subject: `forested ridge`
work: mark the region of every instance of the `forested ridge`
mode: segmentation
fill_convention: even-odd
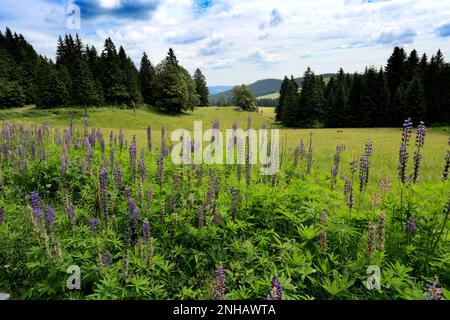
[[[8,27],[4,33],[0,32],[0,108],[20,107],[26,104],[36,104],[37,108],[48,108],[70,106],[78,106],[82,107],[106,105],[134,107],[143,103],[161,108],[171,112],[179,112],[183,110],[191,110],[196,106],[207,105],[208,90],[206,84],[206,79],[198,68],[193,78],[186,69],[180,65],[173,50],[169,49],[166,58],[154,67],[146,53],[143,53],[139,70],[121,46],[117,49],[111,38],[105,39],[103,50],[99,53],[94,46],[85,46],[79,36],[65,35],[57,40],[56,62],[38,54],[21,34],[13,33]]]
[[[385,67],[377,68],[373,67],[366,67],[364,73],[348,74],[342,69],[325,84],[323,76],[316,76],[309,67],[305,72],[300,89],[296,80],[285,76],[280,89],[280,95],[276,108],[276,119],[284,125],[292,127],[366,127],[397,126],[410,116],[414,122],[424,121],[428,124],[450,124],[450,64],[445,62],[442,52],[439,50],[429,59],[425,53],[420,58],[416,50],[412,50],[408,56],[403,48],[396,47],[388,59]]]

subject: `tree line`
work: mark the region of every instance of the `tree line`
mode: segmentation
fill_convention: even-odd
[[[275,109],[276,120],[287,126],[294,127],[364,127],[397,126],[406,118],[410,117],[414,122],[423,121],[429,124],[450,124],[450,64],[445,62],[443,55],[440,50],[429,59],[425,53],[420,58],[416,50],[412,50],[408,56],[403,48],[395,47],[384,68],[366,67],[364,73],[349,74],[340,69],[338,73],[326,80],[321,76],[316,76],[309,66],[304,75],[304,80],[300,88],[293,78],[285,77],[281,85],[279,98]]]
[[[205,77],[198,68],[192,77],[186,69],[180,65],[173,50],[170,48],[165,59],[154,67],[144,51],[138,70],[121,45],[118,50],[110,38],[105,40],[103,50],[99,53],[94,46],[85,46],[79,36],[70,34],[58,38],[55,62],[38,54],[21,34],[13,33],[8,27],[4,33],[0,32],[0,108],[22,107],[26,104],[35,104],[39,108],[49,108],[71,106],[85,107],[106,105],[135,107],[144,103],[171,112],[180,112],[184,110],[192,110],[195,106],[208,106],[208,90]]]

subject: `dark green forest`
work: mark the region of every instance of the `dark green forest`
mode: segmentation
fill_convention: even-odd
[[[58,39],[57,44],[56,61],[40,56],[21,34],[14,33],[7,27],[4,33],[0,32],[0,108],[22,107],[26,104],[36,104],[37,108],[48,108],[70,106],[78,106],[82,107],[108,105],[132,108],[144,103],[172,112],[179,112],[183,110],[191,110],[195,107],[207,105],[208,95],[206,80],[201,71],[197,69],[193,78],[179,63],[173,50],[169,49],[167,57],[156,66],[151,63],[146,53],[143,54],[139,71],[121,45],[118,50],[110,38],[105,40],[103,50],[99,53],[94,46],[85,46],[79,36],[66,35]]]
[[[342,69],[325,84],[323,76],[317,76],[309,67],[305,72],[300,89],[296,79],[285,77],[281,85],[280,94],[276,108],[276,119],[286,126],[293,127],[389,127],[400,125],[405,118],[410,117],[415,122],[424,121],[428,124],[450,124],[450,64],[445,62],[442,52],[439,50],[429,59],[425,53],[420,57],[415,49],[408,55],[403,48],[396,47],[384,68],[366,67],[364,73],[347,74]]]

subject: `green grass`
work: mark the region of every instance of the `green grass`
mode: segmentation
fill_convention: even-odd
[[[121,127],[124,131],[125,137],[130,139],[135,133],[140,143],[146,142],[146,127],[151,124],[153,131],[153,145],[159,145],[161,127],[165,127],[169,132],[178,128],[193,130],[194,121],[203,120],[203,130],[210,128],[214,120],[219,120],[221,129],[230,128],[236,119],[240,128],[246,128],[249,114],[251,115],[253,128],[260,128],[265,123],[268,128],[280,128],[274,121],[274,109],[269,107],[261,108],[259,113],[237,112],[231,107],[216,107],[198,108],[194,111],[176,115],[168,115],[156,110],[138,109],[136,111],[105,107],[105,108],[88,109],[89,125],[101,129],[106,137],[112,129],[116,135]],[[328,172],[331,168],[335,149],[338,144],[345,144],[347,150],[342,153],[341,167],[347,170],[348,164],[354,157],[358,160],[364,148],[365,141],[369,138],[373,140],[374,150],[371,166],[373,169],[370,174],[373,183],[387,177],[392,180],[396,179],[398,158],[398,149],[401,138],[401,132],[399,128],[355,128],[333,129],[297,129],[281,128],[280,137],[282,141],[286,140],[287,149],[295,147],[302,138],[306,145],[311,130],[313,134],[313,142],[315,169]],[[46,123],[50,126],[62,127],[68,125],[71,113],[73,114],[75,125],[80,128],[83,126],[84,110],[67,108],[67,109],[38,110],[29,106],[24,108],[10,111],[0,110],[0,119],[10,122],[33,123]],[[425,146],[423,150],[422,169],[420,177],[422,182],[434,182],[439,181],[443,167],[449,133],[445,127],[428,128]],[[413,151],[413,136],[410,148],[411,160]]]

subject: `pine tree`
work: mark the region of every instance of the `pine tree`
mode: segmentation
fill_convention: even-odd
[[[142,97],[144,102],[151,105],[155,103],[154,102],[152,82],[155,76],[155,72],[154,68],[148,58],[147,54],[144,52],[142,57],[141,62],[139,73],[139,77]]]
[[[392,97],[396,96],[396,92],[405,76],[406,55],[403,48],[395,47],[393,52],[391,56],[389,57],[388,62],[386,68],[386,74],[388,85],[389,91]]]
[[[308,67],[305,73],[299,100],[299,125],[307,127],[319,127],[324,125],[325,103],[325,98],[323,92],[323,84],[320,79],[321,78],[315,76],[311,69]]]
[[[279,97],[278,102],[275,108],[276,120],[277,121],[281,121],[282,107],[283,101],[285,96],[286,88],[289,82],[289,80],[287,76],[285,76],[281,84],[279,93]]]
[[[424,89],[422,84],[419,78],[416,76],[409,82],[404,82],[402,88],[399,92],[399,112],[400,116],[397,117],[399,122],[403,119],[410,117],[414,124],[424,120],[426,116],[426,106]]]
[[[199,106],[207,106],[209,105],[208,94],[209,96],[209,91],[206,83],[206,79],[201,70],[197,68],[194,74],[194,79],[196,86],[196,93],[198,94],[199,98]]]
[[[0,109],[20,107],[23,107],[25,103],[25,96],[22,87],[17,82],[13,81],[7,81],[0,78]]]
[[[298,91],[298,86],[292,77],[287,83],[284,89],[283,100],[281,107],[282,112],[281,113],[281,121],[284,125],[292,127],[298,126],[299,122],[299,113],[298,106],[299,108],[298,99],[299,98]]]
[[[39,64],[37,78],[35,97],[36,101],[36,108],[48,108],[61,107],[66,106],[69,102],[69,93],[66,86],[56,68],[52,63],[48,61],[43,59]]]

